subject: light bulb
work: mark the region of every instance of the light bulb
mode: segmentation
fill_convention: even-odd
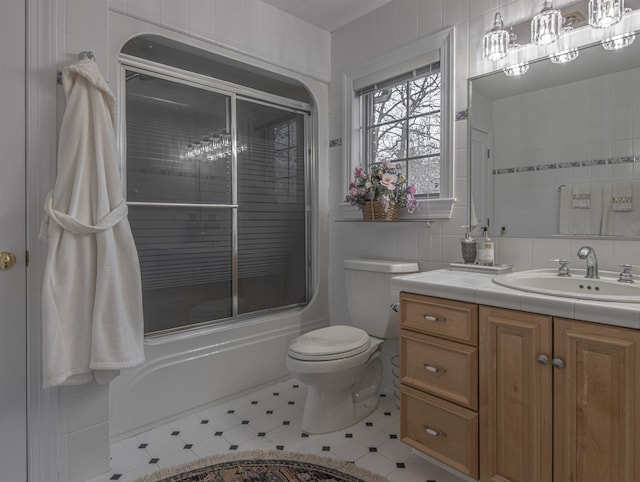
[[[588,6],[588,15],[589,25],[595,28],[608,28],[620,21],[625,11],[624,4],[624,0],[590,0]]]
[[[562,27],[562,16],[560,10],[554,9],[551,1],[545,1],[542,9],[538,14],[534,16],[531,22],[531,39],[533,43],[539,46],[544,46],[554,42],[560,34],[560,31]]]
[[[510,37],[509,32],[504,29],[504,24],[500,13],[496,13],[495,15],[493,28],[483,37],[483,58],[489,60],[496,61],[502,59],[507,55],[508,51]]]

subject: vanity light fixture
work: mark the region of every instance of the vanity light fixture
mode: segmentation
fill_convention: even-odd
[[[592,27],[601,29],[610,27],[616,24],[621,20],[624,13],[625,13],[624,0],[589,0],[588,7],[588,17],[589,25]]]
[[[558,40],[557,44],[559,50],[549,55],[550,61],[555,64],[563,64],[571,62],[578,58],[579,52],[577,48],[572,48],[569,39],[569,33],[574,29],[571,27],[565,27],[563,34]]]
[[[574,49],[565,50],[548,55],[551,62],[557,64],[563,64],[571,62],[576,59],[579,55],[578,49],[572,48]]]
[[[503,69],[505,75],[511,77],[523,75],[529,70],[529,62],[521,58],[522,49],[520,45],[516,43],[517,37],[513,30],[512,26],[509,31],[510,37],[507,61],[506,65]]]
[[[494,23],[492,29],[483,36],[483,58],[487,60],[497,61],[503,58],[507,55],[510,41],[510,35],[508,31],[504,29],[504,24],[501,14],[497,12],[494,18]]]
[[[502,69],[506,75],[510,77],[524,75],[529,69],[529,62],[522,62],[516,64],[510,65]]]
[[[532,18],[531,23],[531,39],[534,44],[540,46],[548,45],[554,42],[560,35],[562,27],[562,15],[560,10],[554,9],[550,0],[545,0],[541,11]]]
[[[627,32],[606,39],[602,41],[602,46],[607,50],[616,50],[624,48],[630,46],[634,42],[635,38],[635,33],[631,32]]]

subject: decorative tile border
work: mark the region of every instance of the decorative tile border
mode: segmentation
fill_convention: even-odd
[[[333,139],[329,141],[329,146],[330,148],[334,147],[338,147],[342,146],[342,138],[336,138],[338,139]]]
[[[466,110],[463,110],[456,112],[455,117],[455,121],[457,121],[464,120],[468,118],[468,109],[464,109]]]
[[[513,168],[509,168],[493,169],[493,175],[538,171],[578,167],[584,167],[608,165],[631,163],[640,163],[640,155],[636,156],[619,157],[615,158],[579,161],[570,161],[555,163],[551,163],[539,165],[524,166]]]

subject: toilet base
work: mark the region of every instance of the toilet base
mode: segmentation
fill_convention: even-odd
[[[319,390],[312,386],[308,387],[307,397],[302,418],[301,427],[304,432],[312,434],[332,432],[348,427],[365,418],[376,410],[379,401],[377,392],[379,387],[382,369],[382,361],[377,358],[370,362],[364,375],[356,386],[340,391]]]

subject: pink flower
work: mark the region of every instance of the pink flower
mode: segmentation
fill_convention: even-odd
[[[411,185],[407,187],[407,192],[410,196],[414,196],[416,193],[416,189],[414,185]]]
[[[395,188],[395,184],[397,180],[397,176],[395,174],[385,173],[382,177],[381,183],[388,189],[390,190],[394,190]]]
[[[361,177],[363,172],[363,168],[359,166],[355,168],[355,176],[356,178]]]
[[[407,201],[407,210],[409,213],[413,213],[416,209],[418,207],[418,203],[416,199],[412,198]]]
[[[388,211],[390,204],[390,200],[388,195],[386,194],[381,197],[381,201],[383,206],[383,209],[385,213]]]
[[[351,190],[355,188],[356,186],[357,185],[353,182],[350,182],[349,185],[349,190]]]

